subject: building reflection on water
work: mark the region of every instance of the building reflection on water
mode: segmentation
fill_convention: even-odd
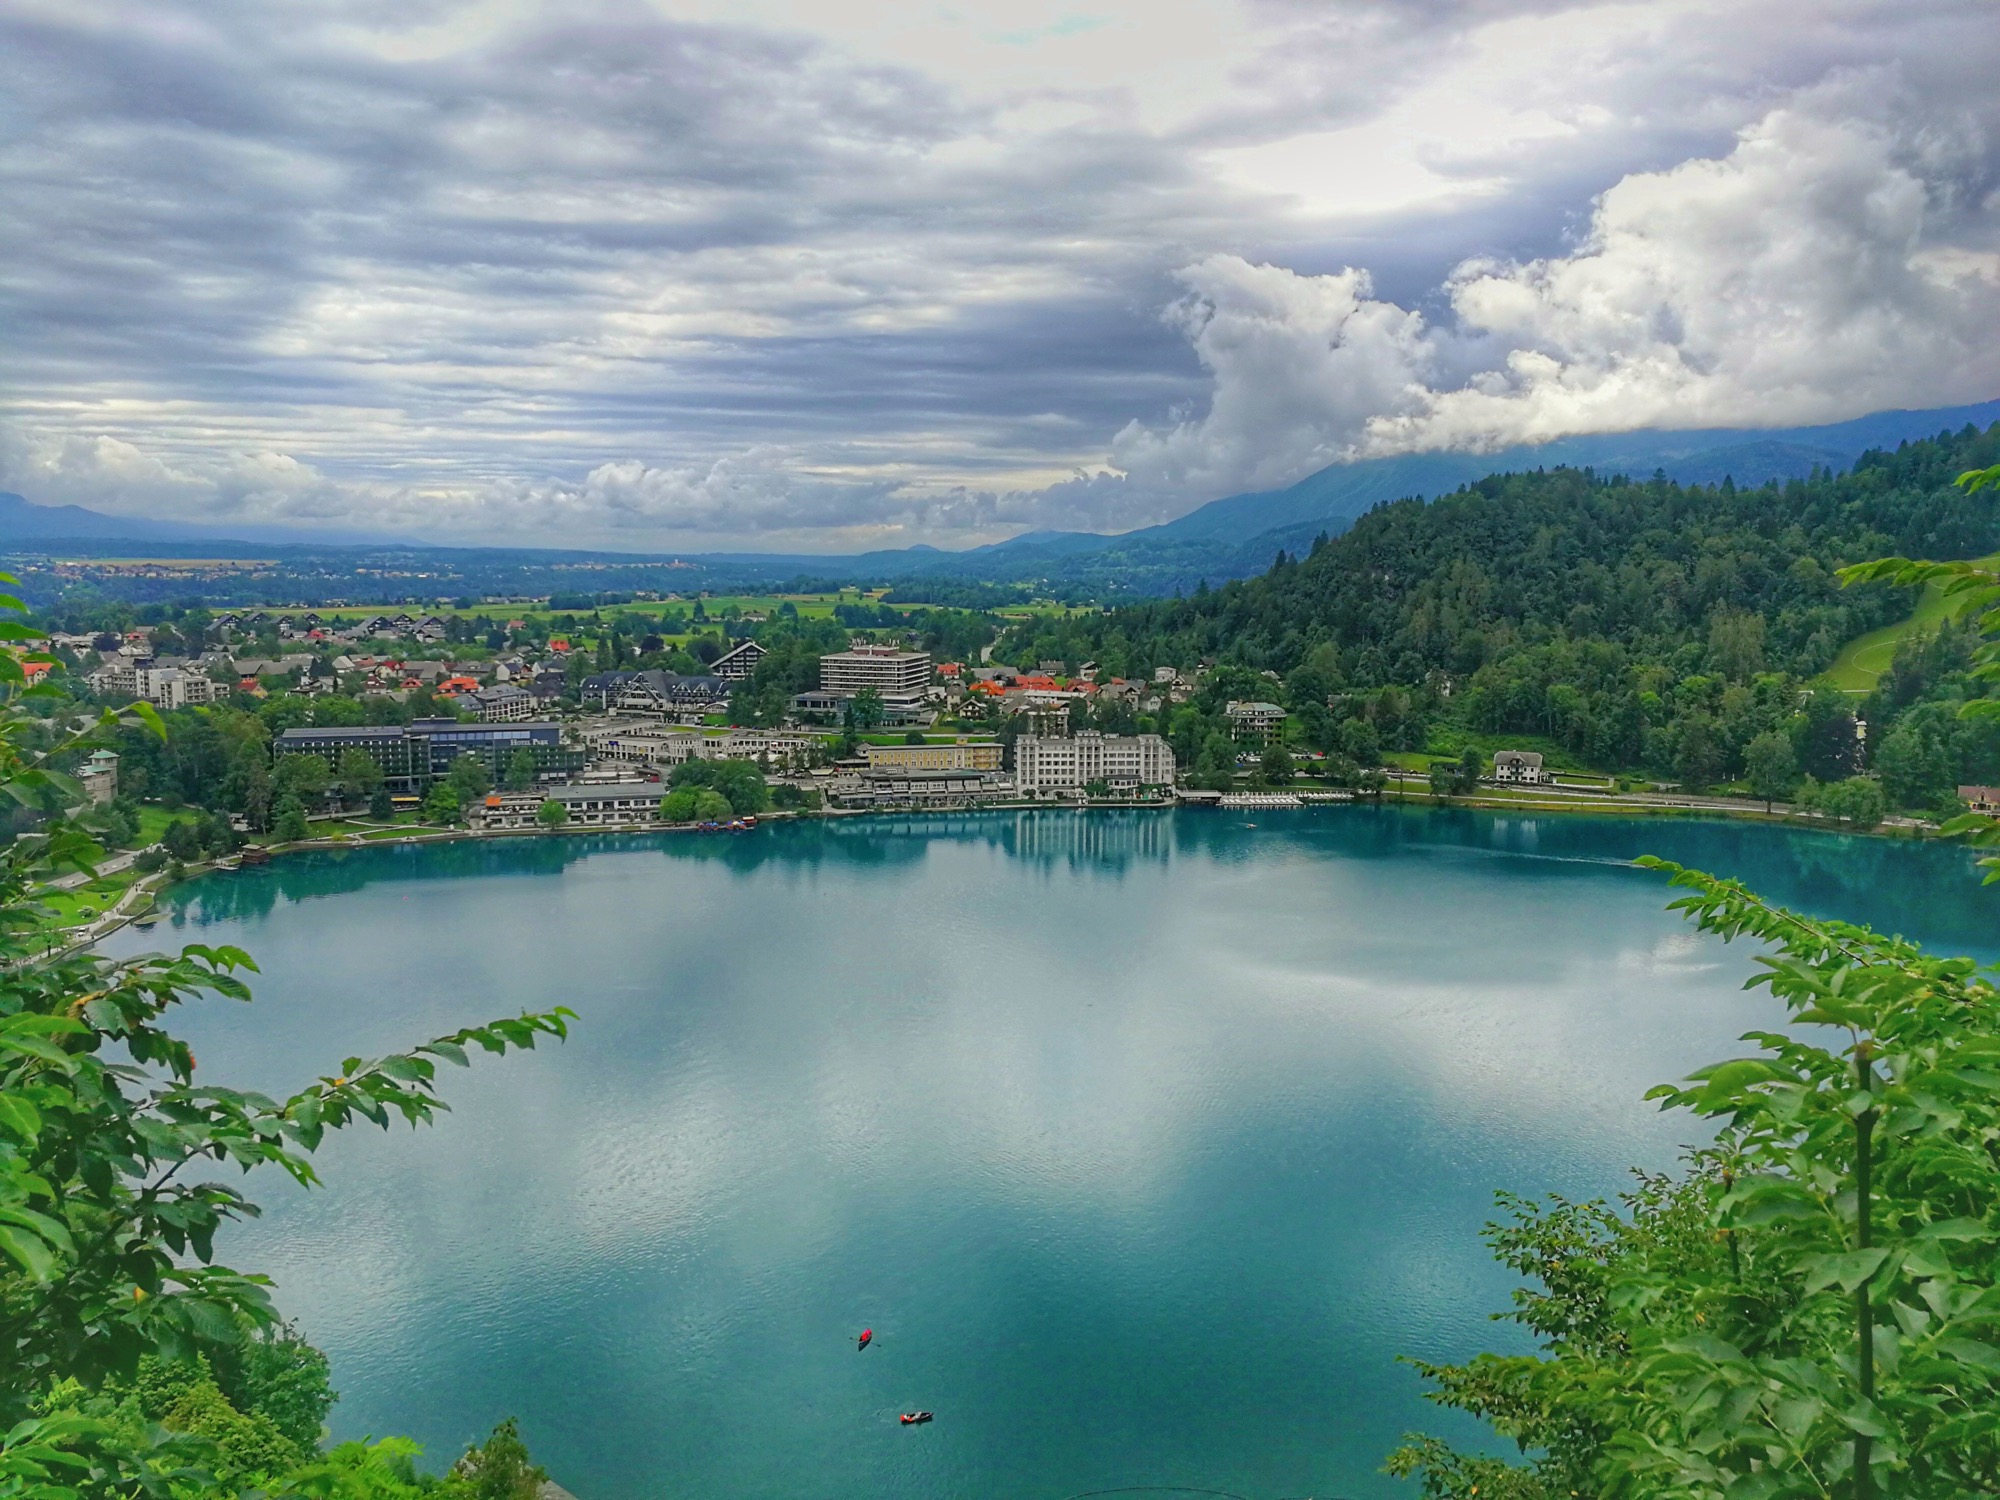
[[[1475,855],[1530,861],[1551,878],[1653,854],[1741,879],[1766,898],[1808,913],[1857,919],[1983,957],[1994,952],[1994,894],[1979,881],[1967,850],[1933,843],[1692,819],[1624,820],[1586,817],[1536,817],[1390,807],[1259,812],[1253,819],[1211,810],[1065,809],[888,814],[770,824],[748,833],[531,836],[386,845],[289,855],[261,867],[205,875],[170,891],[163,904],[175,927],[260,916],[280,905],[343,894],[381,883],[497,876],[539,879],[601,857],[702,862],[748,876],[760,870],[917,869],[943,843],[982,846],[1042,869],[1123,871],[1185,857],[1236,864],[1282,848],[1299,855],[1363,861]],[[129,950],[143,933],[114,937],[111,951]]]

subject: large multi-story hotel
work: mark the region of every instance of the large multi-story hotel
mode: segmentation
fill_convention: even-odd
[[[847,651],[823,656],[820,660],[820,688],[825,691],[852,695],[871,688],[885,698],[919,696],[929,688],[932,674],[932,660],[928,652],[906,651],[899,648],[856,644]]]
[[[1114,791],[1133,791],[1146,787],[1167,787],[1173,784],[1176,762],[1168,741],[1158,735],[1110,736],[1088,730],[1070,738],[1023,734],[1015,743],[1015,779],[1018,790],[1025,796],[1080,792],[1092,783],[1104,783]]]

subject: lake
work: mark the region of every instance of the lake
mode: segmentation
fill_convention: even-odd
[[[232,1263],[274,1275],[281,1305],[334,1361],[336,1436],[413,1434],[437,1465],[514,1413],[539,1461],[583,1500],[671,1497],[1063,1497],[1122,1486],[1183,1485],[1260,1499],[1406,1494],[1377,1470],[1403,1431],[1475,1432],[1426,1404],[1402,1356],[1452,1360],[1515,1337],[1490,1321],[1511,1287],[1478,1238],[1496,1191],[1615,1193],[1630,1167],[1669,1168],[1698,1125],[1640,1102],[1645,1088],[1740,1050],[1732,1038],[1775,1017],[1745,949],[1698,936],[1668,912],[1665,880],[1624,863],[1643,851],[1743,877],[1769,897],[1991,958],[1996,904],[1960,850],[1733,824],[1330,808],[1282,812],[1044,812],[810,822],[736,836],[522,839],[299,856],[182,886],[169,924],[107,944],[117,954],[191,941],[243,944],[262,965],[255,1007],[207,1002],[186,1018],[207,1080],[284,1093],[327,1071],[481,1019],[564,1003],[580,1013],[569,1044],[446,1072],[452,1111],[434,1130],[350,1130],[321,1153],[322,1192],[261,1180],[267,1218],[227,1237]],[[902,1429],[897,1412],[934,1409],[932,1426]]]

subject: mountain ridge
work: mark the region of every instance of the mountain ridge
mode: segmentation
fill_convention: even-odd
[[[1320,531],[1336,535],[1378,503],[1409,498],[1433,499],[1493,474],[1565,466],[1641,477],[1660,470],[1682,483],[1713,484],[1730,477],[1741,487],[1808,476],[1815,469],[1846,469],[1864,452],[2000,419],[2000,399],[1958,407],[1878,412],[1840,423],[1795,428],[1644,430],[1583,435],[1482,453],[1428,452],[1329,466],[1282,489],[1220,497],[1170,521],[1118,534],[1042,529],[959,552],[925,545],[852,554],[618,552],[587,548],[592,556],[675,559],[766,576],[885,581],[918,579],[1039,583],[1061,590],[1113,596],[1164,595],[1263,571],[1279,551],[1302,551]],[[276,546],[458,550],[419,540],[123,518],[74,506],[42,506],[10,492],[0,492],[0,542],[152,542],[262,550]],[[570,551],[575,549],[506,548],[508,552]]]

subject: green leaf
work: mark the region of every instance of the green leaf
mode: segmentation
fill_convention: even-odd
[[[0,1093],[0,1128],[23,1142],[31,1142],[39,1135],[42,1123],[41,1114],[31,1102],[18,1092]]]
[[[1873,1247],[1805,1257],[1801,1264],[1805,1272],[1805,1289],[1808,1293],[1817,1292],[1837,1283],[1846,1292],[1853,1292],[1880,1270],[1890,1253],[1885,1247]]]
[[[39,1236],[26,1230],[0,1221],[0,1251],[15,1262],[33,1280],[39,1283],[47,1282],[51,1278],[57,1262],[55,1254],[47,1242]]]
[[[1967,1365],[1993,1375],[2000,1375],[2000,1348],[1980,1341],[1964,1338],[1945,1338],[1938,1341],[1935,1347],[1939,1353],[1959,1363]]]

